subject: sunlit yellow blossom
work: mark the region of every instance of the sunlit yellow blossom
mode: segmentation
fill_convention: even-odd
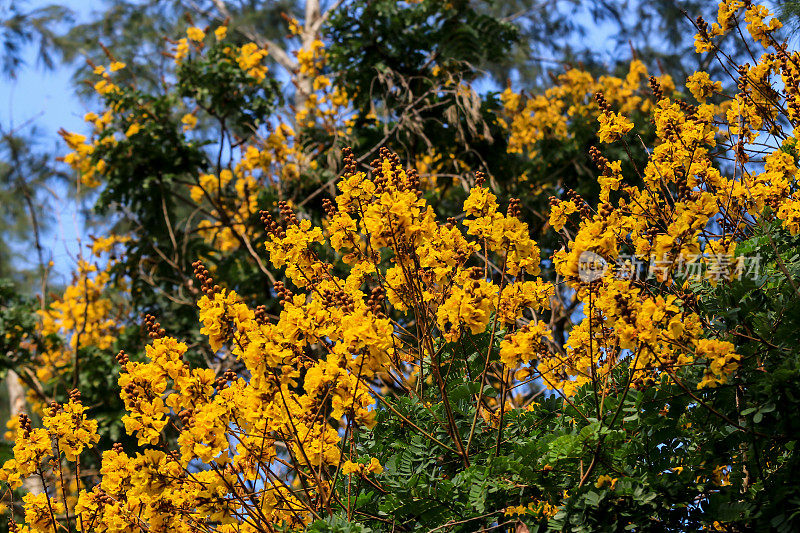
[[[633,128],[633,123],[623,116],[619,114],[610,112],[600,114],[598,120],[600,124],[600,128],[598,132],[598,137],[601,142],[609,143],[614,142],[619,140]]]
[[[189,27],[186,32],[188,38],[195,42],[202,42],[205,37],[205,32],[199,28],[193,27]]]

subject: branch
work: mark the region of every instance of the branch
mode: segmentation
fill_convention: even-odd
[[[223,0],[212,0],[215,6],[222,16],[226,18],[231,18],[231,14]]]
[[[310,36],[308,35],[313,35],[317,32],[315,26],[318,26],[319,21],[321,21],[321,16],[319,0],[306,0],[305,7],[305,24],[306,30],[304,33],[304,40]]]
[[[344,2],[344,0],[339,0],[324,12],[313,24],[311,29],[314,33],[318,32],[324,22],[329,18],[331,14],[339,8]]]
[[[249,32],[245,34],[250,38],[257,42],[261,40],[260,44],[266,45],[268,52],[275,60],[279,64],[284,67],[287,71],[292,72],[296,69],[297,64],[281,46],[272,40],[266,39],[260,39],[256,36],[252,35]]]

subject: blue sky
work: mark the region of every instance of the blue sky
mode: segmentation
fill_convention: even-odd
[[[34,125],[41,134],[41,141],[43,148],[57,146],[58,153],[63,153],[64,148],[56,132],[62,127],[73,130],[83,130],[82,107],[72,90],[68,69],[62,69],[52,72],[42,72],[41,69],[27,68],[21,72],[16,80],[4,79],[0,87],[0,122],[9,130],[22,128],[30,124]],[[56,270],[62,275],[69,273],[77,250],[77,237],[84,232],[73,201],[64,201],[65,190],[57,189],[53,191],[60,199],[51,203],[54,208],[53,217],[55,227],[50,227],[44,236],[45,246],[56,265]]]
[[[71,71],[68,65],[48,72],[36,62],[36,49],[32,45],[25,53],[26,66],[22,68],[15,79],[2,78],[0,85],[0,123],[9,130],[34,124],[40,133],[43,148],[57,146],[59,154],[65,153],[57,133],[60,128],[76,131],[84,131],[83,116],[87,109],[76,96],[70,77]],[[54,190],[55,194],[61,197],[58,201],[52,202],[54,223],[44,237],[44,245],[55,264],[55,282],[68,281],[78,249],[78,237],[85,234],[74,201],[64,200],[65,190]],[[102,8],[102,2],[95,0],[70,0],[70,8],[81,18],[86,17],[92,9]],[[44,0],[31,0],[25,5],[31,8],[40,7],[52,3]]]
[[[36,62],[36,49],[31,45],[24,55],[27,64],[19,73],[16,80],[3,79],[0,85],[0,121],[7,125],[12,124],[18,126],[34,118],[37,125],[54,136],[60,127],[76,129],[82,127],[84,108],[76,97],[70,78],[71,69],[67,66],[47,72]],[[76,14],[79,20],[84,19],[92,10],[102,8],[104,3],[97,0],[72,0],[65,2]],[[32,9],[59,2],[43,0],[30,0],[25,4]]]

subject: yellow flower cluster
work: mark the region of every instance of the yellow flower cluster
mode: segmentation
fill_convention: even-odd
[[[27,493],[23,499],[24,517],[31,528],[23,531],[38,532],[52,531],[57,528],[57,517],[65,512],[67,506],[74,507],[76,503],[75,498],[66,498],[67,490],[74,493],[75,485],[66,487],[63,462],[76,462],[81,453],[94,447],[99,440],[97,433],[97,422],[87,419],[79,394],[73,390],[70,401],[62,405],[54,403],[49,407],[48,414],[41,419],[45,428],[33,428],[30,419],[25,415],[20,415],[20,423],[17,430],[13,452],[14,457],[5,462],[0,472],[0,479],[6,482],[13,489],[21,487],[24,480],[30,476],[35,476],[43,483],[49,478],[55,477],[60,488],[60,493],[64,498],[51,497],[46,493]]]
[[[722,90],[722,84],[718,81],[712,81],[708,73],[701,71],[700,72],[696,72],[688,77],[686,85],[689,90],[696,100],[702,104],[706,103],[706,100]]]
[[[93,155],[97,147],[97,142],[87,142],[87,137],[76,133],[68,132],[62,128],[59,132],[69,148],[73,151],[64,156],[63,161],[77,172],[81,184],[89,188],[95,188],[101,184],[97,175],[101,175],[107,166],[103,160],[93,162]],[[96,133],[101,131],[112,121],[113,115],[109,112],[100,117],[93,113],[89,113],[84,117],[86,121],[94,124]],[[113,142],[113,137],[106,137],[112,141],[103,141],[107,143]]]
[[[783,26],[777,18],[771,18],[767,21],[771,14],[767,7],[744,0],[724,0],[718,3],[717,21],[709,28],[701,19],[698,25],[700,30],[695,38],[695,48],[698,53],[715,50],[714,39],[727,33],[738,24],[737,18],[741,10],[745,8],[744,20],[747,25],[747,29],[753,39],[759,42],[765,49],[777,44],[772,33]]]
[[[475,187],[464,208],[470,215],[465,230],[450,222],[440,223],[420,195],[417,173],[403,168],[395,156],[384,152],[373,164],[372,177],[351,170],[345,173],[336,202],[327,204],[329,223],[324,230],[298,218],[282,203],[280,223],[264,214],[270,235],[265,246],[275,267],[286,267],[286,275],[300,293],[294,294],[284,285],[275,286],[284,306],[276,323],[246,305],[236,293],[214,286],[206,268],[195,266],[204,293],[198,303],[202,328],[214,352],[242,364],[247,380],[229,371],[217,376],[211,369],[192,369],[185,363],[186,345],[163,334],[155,324],[143,363],[123,360],[119,383],[127,412],[122,422],[142,446],[161,446],[168,426],[178,432],[176,451],[149,449],[132,457],[117,449],[103,453],[101,485],[80,491],[75,510],[86,528],[144,524],[151,530],[191,531],[192,524],[218,523],[256,532],[263,524],[297,526],[308,523],[324,504],[334,472],[362,477],[382,474],[378,458],[358,458],[347,446],[348,434],[375,425],[376,398],[373,386],[392,376],[412,376],[434,355],[435,337],[452,342],[489,328],[495,310],[503,328],[513,327],[529,313],[546,309],[554,289],[540,280],[522,280],[522,272],[538,273],[540,252],[512,208],[507,216],[497,212],[497,199],[483,186]],[[35,465],[50,451],[50,431],[61,431],[73,407],[70,403],[46,427],[19,436],[20,463]],[[96,437],[80,412],[72,421],[71,439],[59,444],[71,461]],[[340,279],[314,248],[327,241],[351,267],[349,275]],[[504,267],[508,282],[498,286],[475,261],[479,253]],[[404,332],[408,319],[391,318],[398,312],[414,317],[427,332],[418,339]],[[235,495],[255,483],[262,487],[256,501],[241,501]],[[548,336],[545,327],[528,328],[528,338]],[[283,478],[286,465],[293,465],[292,487]],[[211,467],[199,473],[189,468],[196,460]]]
[[[523,327],[513,334],[509,336],[501,342],[499,355],[501,360],[506,367],[511,368],[517,368],[522,364],[526,364],[537,359],[537,354],[548,354],[548,349],[544,344],[544,339],[553,340],[548,325],[540,321],[535,324],[529,324]]]
[[[747,143],[757,143],[764,133],[780,134],[773,85],[782,78],[789,101],[797,95],[794,60],[783,52],[763,55],[754,67],[740,67],[740,91],[728,105],[715,106],[703,102],[722,89],[720,82],[712,82],[706,73],[696,73],[687,80],[687,87],[700,103],[697,107],[659,95],[653,113],[657,139],[641,177],[643,186],[626,186],[618,171],[608,171],[611,164],[598,152],[592,155],[599,168],[615,179],[606,182],[600,177],[602,203],[595,213],[573,200],[554,201],[550,223],[559,230],[573,213],[582,213],[577,232],[554,257],[556,270],[576,291],[586,317],[572,330],[559,364],[552,367],[552,385],[566,389],[592,381],[604,381],[626,352],[640,380],[661,372],[675,379],[679,369],[702,363],[707,368],[697,387],[714,387],[724,382],[738,369],[740,358],[731,342],[706,337],[711,318],[698,313],[681,270],[687,264],[696,264],[712,285],[741,273],[741,264],[735,257],[737,240],[764,220],[778,217],[789,230],[797,232],[796,203],[791,184],[798,167],[788,148],[795,146],[795,137],[782,135],[784,148],[765,153],[760,160],[749,160]],[[661,293],[645,290],[633,265],[619,262],[626,253],[649,265],[654,279],[667,285]],[[739,165],[750,162],[727,178],[712,161],[712,153],[722,148],[730,150]],[[714,33],[725,32],[743,2],[722,2]],[[589,260],[602,267],[587,274]],[[618,200],[611,201],[610,190],[618,191]],[[537,368],[546,376],[547,362]],[[650,82],[658,90],[657,79]]]
[[[119,87],[112,82],[110,78],[109,72],[115,72],[125,67],[125,64],[114,60],[109,67],[107,72],[106,68],[101,65],[96,66],[93,70],[94,74],[102,78],[94,84],[94,89],[99,95],[103,96],[119,90]]]
[[[263,81],[266,77],[268,69],[263,63],[268,54],[267,50],[260,48],[256,43],[247,43],[240,48],[236,60],[240,68],[258,81]]]
[[[32,364],[25,372],[34,385],[27,389],[27,400],[33,412],[43,416],[46,411],[44,390],[64,386],[64,382],[72,383],[75,372],[81,365],[79,350],[91,347],[107,354],[124,329],[120,322],[127,312],[127,307],[124,303],[111,298],[108,291],[111,284],[110,270],[116,263],[114,254],[116,245],[127,241],[128,237],[113,235],[93,239],[91,250],[95,263],[87,259],[79,260],[75,277],[59,297],[37,312],[39,319],[36,332],[45,341],[40,350],[35,353]],[[18,419],[14,415],[6,424],[12,435],[19,427]],[[124,292],[125,283],[116,286]],[[99,268],[97,263],[105,263],[104,268]]]
[[[237,173],[235,179],[232,170],[224,169],[217,175],[205,174],[198,176],[198,184],[191,187],[190,194],[192,200],[199,204],[206,200],[213,206],[208,212],[211,218],[200,221],[197,226],[199,233],[218,250],[225,252],[238,248],[246,237],[249,219],[257,210],[257,198],[259,187],[254,177],[248,173]]]
[[[464,212],[468,217],[464,224],[468,235],[475,236],[483,243],[485,248],[501,257],[505,266],[503,270],[513,276],[517,276],[523,271],[534,276],[540,274],[540,251],[537,245],[530,237],[527,223],[523,222],[516,216],[507,216],[496,211],[498,206],[495,196],[485,187],[480,186],[472,188],[468,197],[464,204]]]
[[[186,32],[188,38],[193,41],[197,43],[202,43],[205,37],[205,33],[202,29],[195,27],[189,27]]]
[[[177,41],[170,41],[176,46],[172,55],[176,64],[182,63],[188,56],[190,52],[190,45],[197,50],[201,50],[206,36],[206,30],[195,27],[189,27],[186,31],[186,37],[178,39]],[[214,34],[217,41],[221,41],[225,37],[227,30],[227,26],[223,25],[214,30]]]
[[[598,131],[598,137],[601,142],[608,143],[614,142],[619,140],[633,128],[633,124],[626,118],[619,114],[611,112],[603,112],[598,117],[600,127]]]
[[[305,154],[293,146],[295,131],[289,126],[281,122],[263,138],[259,137],[241,147],[241,155],[232,169],[222,169],[219,174],[200,174],[195,185],[190,186],[190,198],[199,205],[211,204],[206,210],[208,218],[198,223],[199,234],[218,251],[227,252],[248,246],[253,237],[252,219],[257,212],[259,192],[278,183],[287,186],[299,178],[301,169],[312,165]]]
[[[38,312],[40,318],[39,333],[44,337],[54,335],[65,340],[63,344],[51,344],[45,352],[39,354],[40,361],[35,370],[37,378],[43,382],[47,382],[70,369],[79,349],[89,346],[93,346],[101,350],[108,350],[125,327],[118,323],[117,317],[124,312],[124,307],[108,298],[106,292],[110,284],[110,271],[113,261],[108,262],[102,270],[88,261],[79,260],[77,273],[73,283],[67,286],[60,298]],[[123,239],[112,237],[95,241],[93,248],[98,256]]]
[[[655,263],[655,278],[665,282],[674,276],[682,261],[692,258],[707,266],[709,274],[717,270],[723,280],[729,273],[714,263],[715,252],[731,253],[730,235],[715,236],[709,233],[711,222],[725,203],[702,185],[703,180],[723,180],[713,168],[708,150],[716,145],[712,106],[702,105],[689,114],[667,98],[661,98],[654,111],[658,141],[643,173],[644,187],[620,187],[624,195],[615,206],[606,202],[595,214],[583,215],[577,232],[564,250],[555,253],[556,270],[575,288],[584,306],[585,318],[572,330],[564,352],[556,365],[544,360],[539,369],[545,376],[549,369],[554,375],[546,380],[567,393],[581,384],[606,379],[626,350],[633,354],[632,368],[643,376],[656,369],[671,373],[701,357],[710,362],[716,380],[736,369],[732,362],[720,362],[720,357],[737,358],[704,348],[703,318],[686,306],[686,295],[678,290],[671,294],[652,294],[641,291],[634,275],[620,273],[617,263],[623,250],[630,249],[640,258]],[[554,205],[551,221],[557,227],[563,225],[566,214],[578,211],[577,206],[562,202]],[[586,257],[606,265],[592,278],[586,279]],[[675,184],[678,196],[668,196],[663,191],[664,184]],[[707,257],[700,254],[704,243],[711,254]],[[607,169],[608,163],[599,155],[598,163]],[[706,379],[699,386],[709,385]]]
[[[327,57],[324,43],[317,39],[294,52],[297,58],[297,66],[294,72],[297,90],[300,94],[296,100],[297,106],[294,119],[298,127],[321,127],[329,133],[339,135],[343,132],[348,133],[354,118],[352,114],[345,120],[350,99],[346,91],[341,87],[333,85],[330,77],[322,73]]]
[[[556,515],[558,511],[558,507],[554,506],[547,502],[542,500],[532,500],[529,504],[510,507],[505,510],[505,514],[508,516],[521,515],[527,515],[540,518],[551,518]]]
[[[509,130],[508,152],[513,153],[527,152],[533,157],[536,153],[536,143],[544,139],[570,139],[573,135],[570,129],[571,123],[580,118],[597,117],[601,125],[599,136],[605,142],[613,142],[632,128],[632,124],[623,115],[639,112],[648,113],[652,107],[652,101],[646,94],[647,69],[641,61],[633,60],[630,65],[628,74],[623,78],[611,76],[602,76],[596,79],[588,72],[573,68],[558,76],[555,84],[542,94],[527,97],[508,88],[500,96],[506,113],[505,120]],[[594,100],[595,93],[602,93],[609,105],[618,108],[618,112],[600,110]],[[662,75],[656,79],[666,93],[670,93],[675,87],[670,75]]]
[[[309,46],[296,51],[299,73],[306,76],[313,77],[317,75],[320,71],[325,62],[325,46],[323,42],[317,39],[311,42]]]

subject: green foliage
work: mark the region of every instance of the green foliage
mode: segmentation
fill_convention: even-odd
[[[394,109],[398,98],[416,99],[423,93],[429,81],[431,66],[437,65],[452,74],[465,73],[473,79],[479,74],[469,65],[482,61],[495,62],[507,52],[517,34],[515,26],[479,12],[467,0],[445,3],[429,0],[410,5],[389,1],[369,2],[361,0],[352,3],[348,10],[335,13],[327,33],[331,43],[329,54],[332,69],[337,72],[339,84],[354,91],[351,95],[358,111],[368,110],[374,98],[382,99],[389,109]],[[402,80],[409,80],[407,86],[401,86]]]
[[[713,418],[667,379],[662,385],[606,397],[607,415],[600,420],[577,415],[595,409],[596,396],[586,390],[574,397],[574,407],[554,395],[540,401],[532,410],[508,413],[499,454],[496,450],[497,428],[480,423],[470,459],[470,466],[465,468],[456,452],[437,446],[421,432],[443,439],[447,436],[436,419],[443,416],[441,408],[406,399],[395,402],[393,408],[420,428],[422,432],[382,409],[375,430],[358,435],[358,455],[377,457],[385,468],[377,487],[366,486],[353,477],[351,490],[358,496],[349,527],[367,527],[377,531],[411,531],[424,530],[473,531],[522,522],[532,531],[698,531],[715,520],[738,523],[761,524],[756,530],[776,528],[785,532],[796,526],[797,510],[786,502],[797,501],[793,485],[786,476],[793,471],[792,444],[776,454],[781,467],[773,470],[768,483],[757,482],[741,495],[741,479],[731,479],[732,484],[723,486],[699,481],[696,476],[712,478],[721,458],[733,456],[754,437]],[[507,514],[506,509],[538,500],[558,506],[562,493],[569,496],[550,520],[534,509],[518,517]],[[459,425],[466,440],[470,413],[462,413]],[[311,531],[329,531],[316,523]],[[589,468],[583,484],[579,474]],[[609,476],[610,481],[598,482],[600,476]],[[348,479],[340,480],[346,492]]]
[[[26,46],[32,43],[37,43],[37,58],[40,63],[47,68],[53,68],[60,38],[59,25],[72,22],[73,14],[68,6],[53,4],[31,8],[25,0],[15,0],[4,5],[0,20],[0,45],[3,51],[0,62],[3,73],[12,78],[16,77],[20,69],[25,66],[24,56]]]
[[[796,0],[779,0],[778,2],[780,18],[792,33],[795,35],[800,27],[800,3]]]
[[[106,50],[113,51],[114,56],[129,65],[120,77],[125,82],[135,81],[142,89],[155,90],[162,85],[162,79],[173,70],[172,61],[161,55],[165,37],[173,38],[184,34],[187,27],[194,25],[202,27],[208,24],[217,25],[227,18],[234,43],[253,40],[253,36],[276,42],[283,42],[285,38],[285,24],[281,17],[282,12],[301,17],[303,6],[289,0],[272,0],[268,2],[216,2],[209,0],[194,2],[182,0],[160,0],[143,2],[136,0],[114,0],[106,3],[103,9],[94,10],[83,20],[70,26],[56,43],[66,62],[80,61],[74,67],[75,79],[82,94],[90,99],[93,95],[90,89],[80,83],[91,75],[91,68],[82,62],[84,57],[97,64],[107,61]]]
[[[230,44],[214,44],[203,56],[182,62],[176,70],[177,82],[176,86],[178,95],[188,99],[222,124],[223,128],[228,128],[240,138],[247,138],[268,120],[282,100],[278,83],[273,77],[267,77],[262,83],[254,83],[252,77],[239,67],[230,53]]]
[[[15,368],[30,361],[34,351],[41,348],[43,344],[36,331],[36,319],[35,311],[38,306],[35,300],[21,296],[13,282],[7,279],[0,278],[0,371]]]
[[[706,315],[720,317],[714,325],[720,338],[732,339],[742,357],[742,367],[730,381],[714,389],[692,390],[664,373],[660,382],[606,390],[601,399],[588,385],[568,401],[551,392],[528,408],[507,413],[500,437],[497,424],[479,419],[467,466],[456,451],[439,443],[450,442],[441,421],[446,417],[441,403],[430,405],[424,397],[382,401],[375,429],[357,433],[355,451],[360,457],[376,457],[385,468],[372,487],[359,477],[339,479],[341,493],[353,493],[351,517],[337,515],[324,524],[314,524],[312,531],[336,531],[362,527],[377,531],[472,531],[525,524],[529,531],[700,531],[719,521],[727,531],[795,531],[800,525],[800,497],[794,477],[800,467],[795,449],[800,432],[796,414],[800,406],[798,342],[800,298],[796,280],[800,279],[800,238],[774,225],[763,227],[737,247],[739,257],[758,258],[756,274],[713,285],[706,282],[694,288]],[[476,350],[470,355],[456,352],[455,346],[445,346],[442,357],[467,370],[446,386],[461,439],[467,442],[475,413],[471,397],[479,392],[479,384],[465,377],[478,372],[488,347],[486,335],[470,339]],[[523,515],[509,514],[508,509],[540,500],[560,508],[548,519],[535,504]],[[616,383],[631,383],[627,367],[634,355],[628,354],[615,371]],[[703,368],[697,368],[687,383],[699,381]],[[442,375],[450,375],[448,365],[442,365]]]
[[[777,225],[765,225],[749,239],[737,247],[737,255],[746,259],[758,276],[744,276],[730,284],[709,291],[701,302],[721,318],[716,326],[735,343],[737,351],[749,362],[737,376],[737,383],[747,384],[746,388],[736,384],[736,394],[731,393],[727,407],[732,416],[738,411],[738,423],[754,433],[738,444],[747,450],[743,459],[753,480],[754,503],[745,511],[764,520],[764,524],[781,531],[791,531],[800,525],[800,494],[794,478],[800,466],[794,449],[800,430],[796,414],[800,408],[800,357],[797,347],[800,342],[800,295],[796,282],[800,277],[800,238],[791,235]]]

